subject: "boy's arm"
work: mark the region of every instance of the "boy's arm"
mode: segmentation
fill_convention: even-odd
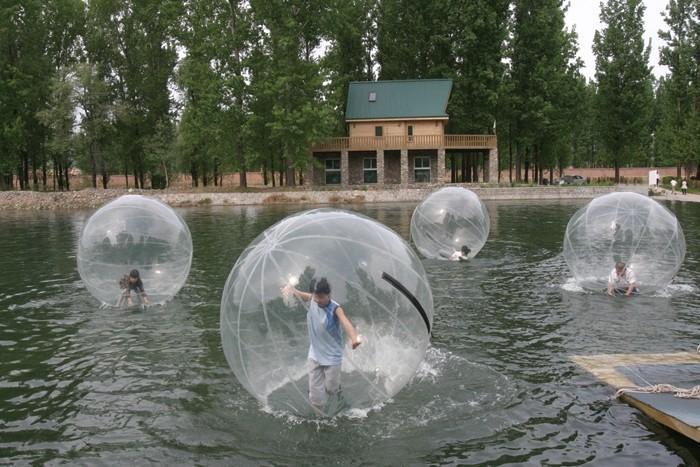
[[[306,302],[310,301],[311,300],[313,296],[311,293],[303,292],[290,285],[288,285],[284,287],[283,286],[282,293],[290,293],[295,296]]]
[[[338,307],[335,312],[345,332],[351,340],[352,349],[356,348],[362,343],[359,339],[358,335],[354,327],[350,321],[346,316],[342,307]]]

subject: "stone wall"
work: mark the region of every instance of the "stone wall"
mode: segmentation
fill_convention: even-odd
[[[155,190],[88,190],[54,193],[9,191],[0,193],[0,209],[30,210],[51,209],[96,208],[121,195],[132,193],[153,197],[175,207],[206,206],[284,204],[324,204],[345,205],[354,203],[377,202],[420,202],[431,192],[445,185],[427,185],[421,184],[416,186],[385,189],[347,190],[322,190],[300,189],[292,191],[237,192],[229,193],[222,192],[206,193],[182,192],[171,192]],[[552,186],[530,187],[481,187],[470,185],[464,185],[484,200],[523,200],[564,199],[586,199],[616,191],[634,191],[645,195],[647,186],[639,185],[596,187],[587,186],[567,187]],[[460,186],[458,183],[449,186]]]

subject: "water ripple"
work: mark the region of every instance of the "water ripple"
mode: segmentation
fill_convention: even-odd
[[[0,222],[0,354],[0,464],[204,464],[208,465],[351,464],[407,465],[430,464],[623,465],[692,463],[700,453],[696,445],[650,422],[636,410],[611,398],[612,390],[569,361],[574,354],[688,351],[699,343],[697,284],[700,277],[700,206],[673,204],[686,232],[689,254],[674,284],[655,296],[616,301],[575,288],[560,251],[566,220],[582,203],[489,203],[492,237],[477,257],[467,263],[424,262],[435,297],[434,341],[418,374],[393,400],[364,413],[352,413],[330,420],[308,420],[265,411],[238,383],[224,360],[219,337],[219,301],[226,276],[242,249],[267,227],[295,209],[289,206],[269,208],[242,207],[181,210],[192,231],[195,250],[190,278],[180,294],[166,306],[131,312],[101,309],[82,286],[75,267],[75,244],[88,212],[8,214]],[[407,239],[412,205],[371,205],[362,212],[388,224]]]

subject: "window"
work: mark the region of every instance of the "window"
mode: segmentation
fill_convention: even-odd
[[[325,159],[325,182],[327,185],[336,184],[340,184],[341,180],[340,159]]]
[[[426,182],[430,182],[431,173],[430,168],[430,156],[418,156],[414,158],[414,181],[418,183]]]
[[[383,136],[383,127],[381,126],[375,126],[375,136],[379,137]]]
[[[377,175],[377,160],[375,156],[370,158],[365,158],[363,161],[363,167],[364,183],[377,183],[378,178]]]
[[[376,92],[369,92],[369,94],[368,98],[369,102],[376,102]]]
[[[413,125],[408,125],[407,128],[408,141],[411,142],[413,141]]]

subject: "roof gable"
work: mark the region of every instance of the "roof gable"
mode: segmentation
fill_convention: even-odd
[[[452,79],[426,79],[420,80],[372,81],[368,82],[350,82],[349,88],[345,120],[411,118],[447,118],[446,109],[452,86]]]

